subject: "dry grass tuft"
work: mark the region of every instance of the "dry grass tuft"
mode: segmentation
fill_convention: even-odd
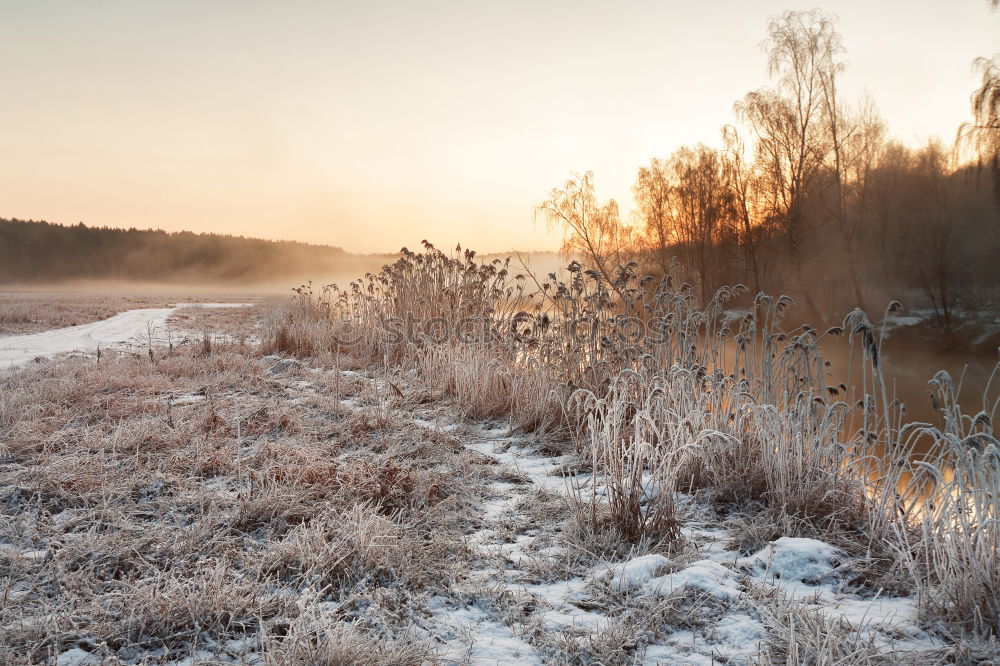
[[[137,663],[145,659],[213,658],[226,652],[229,641],[271,663],[342,663],[411,663],[411,658],[434,661],[427,644],[353,623],[365,607],[365,622],[396,623],[366,602],[329,624],[315,624],[326,605],[377,596],[377,590],[403,590],[413,596],[445,589],[468,552],[457,537],[474,494],[469,482],[484,475],[462,450],[422,430],[402,431],[391,428],[343,429],[347,417],[333,409],[325,389],[334,381],[326,374],[273,372],[237,342],[218,342],[207,356],[197,346],[176,347],[150,359],[125,355],[37,364],[0,376],[2,454],[0,488],[0,662],[45,663],[69,648],[82,648],[100,660]],[[353,382],[343,381],[343,393],[357,392]]]

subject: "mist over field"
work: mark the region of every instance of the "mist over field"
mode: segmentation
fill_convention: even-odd
[[[72,226],[0,218],[0,284],[20,289],[102,291],[148,294],[176,293],[180,285],[189,293],[241,293],[286,294],[301,282],[312,281],[318,285],[336,283],[344,287],[368,273],[374,273],[397,258],[395,254],[352,254],[338,247],[302,243],[185,232],[168,233],[161,230],[94,228],[80,223]],[[527,265],[534,273],[543,274],[561,269],[565,261],[554,252],[511,252],[483,256],[487,259],[516,257],[515,266]]]
[[[348,281],[376,269],[389,260],[389,255],[377,256],[352,255],[337,247],[185,232],[169,233],[159,230],[91,228],[81,223],[72,226],[26,221],[0,219],[0,283],[37,284],[104,280],[126,283],[213,285],[278,285],[287,290],[289,282],[298,279],[324,279],[336,277]]]

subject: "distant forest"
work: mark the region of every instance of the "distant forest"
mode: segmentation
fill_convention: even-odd
[[[272,241],[236,236],[201,233],[89,227],[82,223],[70,226],[52,223],[0,218],[0,283],[32,283],[84,279],[99,279],[162,282],[216,282],[225,283],[258,282],[282,279],[322,277],[366,270],[386,259],[353,255],[338,247],[283,241]]]

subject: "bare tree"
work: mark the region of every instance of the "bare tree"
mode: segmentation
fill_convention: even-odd
[[[900,255],[899,246],[909,235],[903,223],[902,207],[909,195],[905,186],[908,174],[912,173],[914,160],[911,149],[896,141],[891,141],[883,144],[876,167],[866,178],[867,206],[874,228],[869,230],[870,245],[869,250],[875,261],[882,269],[881,278],[886,279],[899,273]]]
[[[714,279],[715,246],[721,230],[731,217],[733,198],[729,189],[725,166],[718,152],[702,144],[692,147],[681,147],[668,161],[674,183],[671,207],[678,240],[686,250],[688,265],[696,275],[701,290],[702,302],[706,303],[710,294],[716,286]]]
[[[648,167],[640,168],[633,190],[641,217],[644,223],[648,245],[652,246],[665,272],[669,265],[669,253],[677,253],[683,258],[683,267],[690,272],[692,281],[698,284],[704,302],[715,285],[715,271],[717,260],[717,242],[733,211],[733,197],[730,190],[726,164],[717,151],[700,144],[694,147],[682,147],[666,160],[653,159]]]
[[[725,126],[722,131],[724,150],[722,157],[728,188],[732,196],[733,229],[744,256],[745,272],[750,276],[755,294],[762,290],[762,274],[755,236],[759,223],[755,217],[755,208],[758,194],[759,178],[755,172],[752,164],[746,158],[744,142],[735,127]]]
[[[972,94],[971,101],[973,121],[962,125],[959,129],[958,138],[959,145],[965,144],[975,152],[981,167],[988,164],[993,176],[996,199],[1000,204],[1000,54],[991,59],[977,58],[973,66],[981,73],[981,86]]]
[[[805,201],[808,188],[821,168],[829,148],[828,127],[824,127],[823,116],[835,94],[834,84],[841,65],[838,59],[843,50],[839,34],[835,31],[832,18],[818,10],[805,12],[787,12],[771,20],[768,30],[770,38],[763,43],[767,53],[769,74],[776,79],[776,90],[764,89],[749,93],[736,107],[737,114],[750,125],[757,137],[756,152],[762,174],[770,182],[763,191],[772,219],[781,227],[789,245],[796,281],[800,283],[804,259]],[[808,291],[805,295],[807,307],[816,310]]]
[[[852,288],[855,306],[866,309],[866,297],[862,287],[860,257],[864,223],[870,219],[871,197],[871,178],[884,142],[885,126],[872,100],[866,96],[856,111],[851,112],[838,107],[832,92],[828,100],[829,107],[825,113],[829,128],[830,151],[829,155],[830,191],[824,198],[835,222],[843,247],[848,279]]]
[[[671,227],[670,194],[671,188],[666,161],[652,157],[648,166],[639,167],[636,182],[633,187],[633,193],[637,208],[637,212],[643,225],[645,244],[654,256],[662,273],[666,274],[670,269],[669,247],[676,242],[674,231]]]
[[[579,258],[591,264],[608,284],[617,290],[615,277],[619,266],[625,264],[630,250],[631,230],[621,223],[617,204],[613,199],[604,204],[598,203],[593,182],[593,173],[588,171],[581,176],[576,176],[567,181],[562,188],[554,188],[547,199],[536,208],[536,213],[544,216],[550,227],[559,227],[563,233],[562,251],[566,254]]]
[[[916,235],[917,242],[911,259],[918,284],[932,304],[936,318],[944,329],[946,336],[951,337],[953,333],[953,315],[958,287],[956,271],[957,267],[955,226],[956,206],[950,195],[947,179],[948,173],[946,152],[939,142],[931,142],[916,154],[912,171],[911,190],[909,198],[910,233]]]

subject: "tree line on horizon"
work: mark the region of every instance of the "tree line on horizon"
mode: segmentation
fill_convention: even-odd
[[[839,88],[845,52],[833,18],[819,10],[786,12],[770,21],[764,45],[771,85],[749,92],[733,106],[739,123],[722,128],[720,146],[690,145],[640,167],[634,185],[634,219],[622,220],[616,202],[598,200],[591,171],[571,178],[537,207],[537,214],[564,232],[563,251],[581,257],[610,285],[619,267],[635,260],[643,273],[669,274],[688,283],[704,304],[721,285],[744,284],[753,292],[788,293],[812,317],[827,318],[855,307],[880,309],[891,299],[932,307],[938,322],[950,332],[957,308],[976,308],[997,301],[1000,273],[995,262],[1000,255],[1000,55],[975,61],[983,83],[972,95],[973,120],[960,127],[952,147],[934,139],[914,148],[892,139],[870,95],[854,102],[844,99]]]
[[[0,284],[30,284],[91,279],[96,280],[224,284],[277,282],[294,280],[335,281],[345,284],[392,261],[395,253],[355,254],[336,246],[189,231],[169,232],[163,230],[88,226],[82,222],[71,226],[41,221],[0,218]],[[555,253],[548,251],[518,251],[518,255],[530,261],[540,257],[555,259]],[[484,257],[507,257],[509,253],[486,253]]]
[[[89,227],[82,223],[67,226],[48,222],[0,218],[0,283],[34,283],[66,280],[89,279],[190,283],[205,282],[235,283],[240,282],[259,282],[285,278],[320,277],[372,264],[371,258],[350,254],[339,247],[309,244],[293,241],[273,241],[220,234],[95,227]]]

